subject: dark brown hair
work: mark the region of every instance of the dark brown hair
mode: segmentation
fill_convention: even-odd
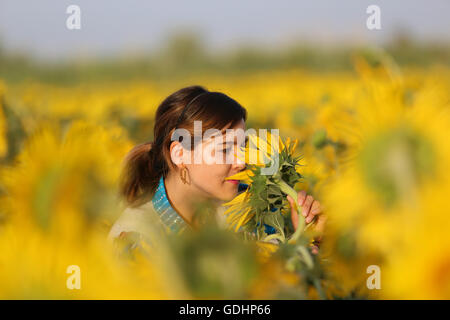
[[[171,136],[175,128],[184,128],[194,135],[194,121],[202,121],[202,134],[208,129],[214,128],[219,130],[226,127],[232,127],[242,120],[246,121],[248,112],[237,102],[223,93],[207,91],[203,86],[190,86],[181,89],[168,96],[159,106],[156,112],[153,142],[148,142],[135,146],[126,156],[120,181],[119,194],[125,199],[128,206],[137,206],[151,199],[156,189],[161,176],[166,177],[170,167],[174,168],[170,155]],[[195,147],[194,141],[191,148]]]

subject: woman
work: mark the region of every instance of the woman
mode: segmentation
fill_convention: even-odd
[[[131,232],[144,236],[157,226],[161,226],[166,234],[176,234],[196,227],[194,214],[197,203],[202,200],[213,200],[220,214],[220,203],[233,199],[245,185],[233,180],[224,179],[237,173],[245,168],[245,164],[235,157],[231,161],[227,161],[230,154],[234,155],[243,141],[238,134],[226,135],[222,142],[217,143],[213,136],[203,136],[209,129],[219,129],[224,136],[227,129],[234,129],[233,133],[245,131],[246,111],[239,103],[221,92],[211,92],[200,86],[189,86],[170,95],[161,103],[156,112],[154,131],[154,142],[145,143],[137,146],[127,155],[120,188],[120,194],[125,199],[127,208],[111,229],[110,238],[122,237]],[[321,230],[325,221],[321,213],[320,203],[301,190],[297,200],[308,223],[316,216],[320,217],[316,226]],[[196,151],[208,149],[212,150],[211,155],[217,159],[223,157],[224,161],[215,162],[195,161]],[[297,227],[297,217],[292,198],[288,196],[291,207],[293,226]],[[187,133],[190,139],[172,139],[175,130]],[[195,125],[201,123],[200,133]]]

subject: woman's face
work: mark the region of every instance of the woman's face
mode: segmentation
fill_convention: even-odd
[[[191,164],[186,165],[191,183],[191,187],[195,188],[202,193],[205,197],[227,201],[232,199],[237,195],[239,180],[226,180],[224,179],[241,171],[245,168],[245,163],[238,159],[236,155],[239,147],[245,145],[245,123],[242,119],[236,126],[226,129],[234,129],[227,132],[224,129],[220,134],[217,129],[216,134],[204,139],[201,144],[197,145],[191,155]],[[197,159],[200,159],[199,155],[203,153],[200,161],[195,161],[194,157],[197,155]]]

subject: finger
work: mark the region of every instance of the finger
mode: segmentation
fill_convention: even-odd
[[[310,212],[309,213],[305,220],[307,222],[305,223],[310,223],[314,218],[314,216],[320,213],[320,204],[318,201],[314,200],[311,206]]]
[[[312,196],[310,195],[308,195],[302,207],[302,212],[304,212],[303,216],[307,217],[310,211],[312,203],[314,200]]]
[[[307,194],[305,193],[307,192],[303,191],[304,190],[298,192],[298,203],[301,207],[303,205],[306,199]]]
[[[314,217],[310,212],[306,218],[305,217],[305,222],[308,223],[310,223],[313,219]]]
[[[311,209],[310,213],[314,215],[316,215],[320,213],[321,213],[321,206],[319,201],[315,200],[312,205],[311,208]]]

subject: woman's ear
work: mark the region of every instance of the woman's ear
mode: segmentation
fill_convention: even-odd
[[[185,151],[180,142],[177,141],[173,141],[170,146],[170,153],[171,159],[174,164],[179,167],[181,164],[185,162],[184,159],[185,154],[184,150]]]

